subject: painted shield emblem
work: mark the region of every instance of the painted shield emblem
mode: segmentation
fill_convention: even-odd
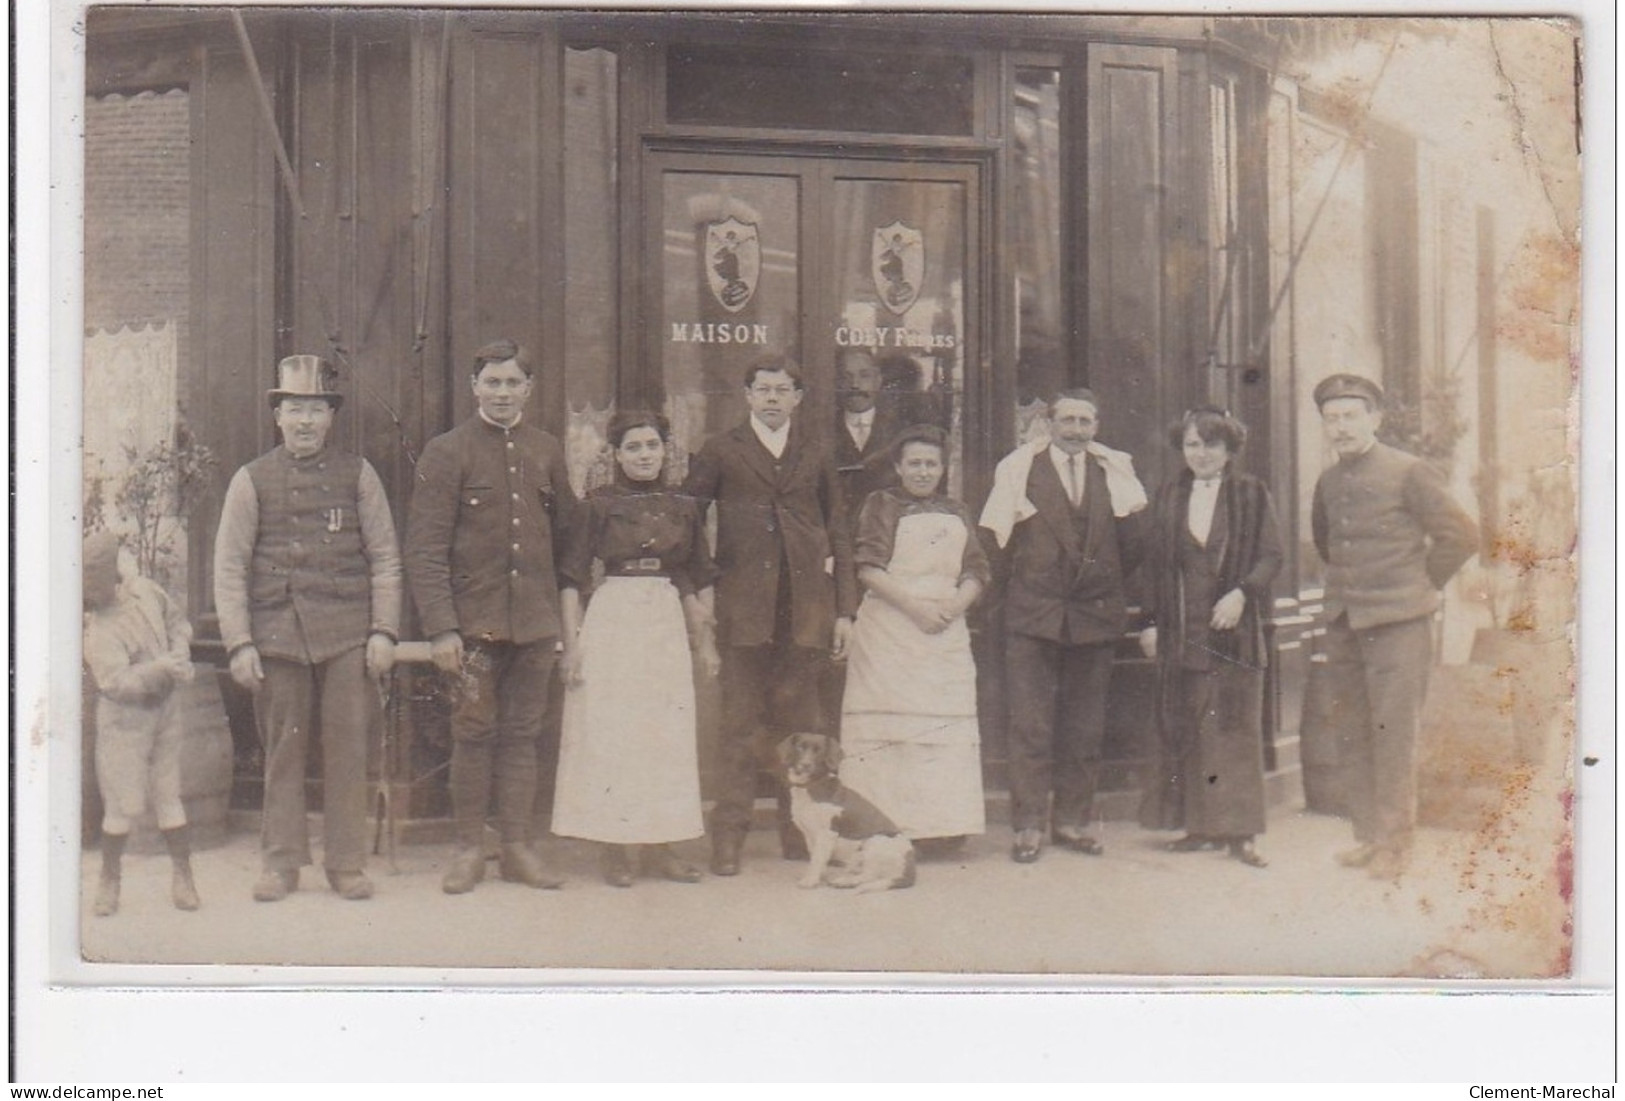
[[[757,286],[761,268],[761,253],[757,226],[732,218],[707,225],[705,257],[707,279],[713,295],[719,304],[730,313],[736,313],[749,303]]]
[[[895,221],[889,225],[874,230],[872,245],[872,272],[879,301],[893,313],[901,316],[913,305],[919,296],[925,271],[925,257],[923,237],[920,231],[899,221]]]

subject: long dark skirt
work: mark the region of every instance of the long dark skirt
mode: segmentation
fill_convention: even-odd
[[[1265,804],[1262,734],[1263,671],[1225,663],[1210,671],[1176,669],[1165,672],[1174,678],[1162,716],[1161,754],[1141,808],[1141,822],[1149,828],[1184,829],[1189,833],[1214,838],[1246,838],[1265,832]]]

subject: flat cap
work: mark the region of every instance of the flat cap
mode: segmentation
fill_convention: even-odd
[[[1325,378],[1314,387],[1313,398],[1317,408],[1323,407],[1326,402],[1342,398],[1358,398],[1366,400],[1374,410],[1381,410],[1385,403],[1383,391],[1377,383],[1362,376],[1346,373],[1338,373]]]

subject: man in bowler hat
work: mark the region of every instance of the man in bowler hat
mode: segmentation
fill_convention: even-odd
[[[1313,393],[1327,440],[1338,459],[1317,481],[1312,502],[1312,540],[1327,566],[1324,650],[1339,702],[1339,747],[1357,846],[1336,857],[1345,866],[1366,868],[1375,879],[1396,879],[1406,867],[1415,823],[1418,725],[1433,656],[1433,616],[1440,604],[1440,590],[1476,550],[1478,535],[1474,522],[1451,496],[1442,475],[1429,463],[1377,440],[1385,398],[1376,382],[1354,374],[1335,374],[1318,383]]]
[[[228,486],[215,545],[215,600],[233,679],[252,694],[265,757],[261,876],[252,890],[257,901],[277,902],[297,888],[300,868],[312,862],[304,798],[309,734],[319,719],[323,768],[324,864],[330,887],[345,900],[370,899],[374,886],[364,873],[368,736],[379,702],[369,679],[381,679],[393,665],[400,613],[401,567],[393,521],[381,480],[366,459],[326,447],[341,396],[333,389],[333,369],[315,355],[292,355],[279,362],[277,386],[267,394],[283,443],[238,470]]]

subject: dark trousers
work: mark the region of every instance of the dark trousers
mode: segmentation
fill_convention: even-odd
[[[820,682],[827,656],[823,651],[779,643],[760,646],[732,646],[725,649],[720,676],[723,711],[718,767],[720,789],[711,820],[712,832],[740,834],[749,829],[758,771],[775,768],[771,751],[780,739],[794,732],[827,732],[820,702]],[[780,792],[781,825],[787,825],[788,799]]]
[[[376,691],[365,675],[364,650],[358,647],[315,665],[262,657],[264,680],[255,696],[256,721],[265,755],[265,784],[262,823],[262,861],[267,870],[294,871],[312,862],[306,808],[306,766],[315,707],[319,707],[323,772],[324,867],[330,872],[359,872],[365,864],[368,737],[378,704]]]
[[[468,847],[480,846],[494,790],[499,831],[504,844],[530,842],[538,780],[538,746],[545,718],[556,651],[554,639],[521,645],[503,642],[466,644],[463,674],[453,679],[452,746],[449,784],[459,843]]]
[[[1338,717],[1338,751],[1356,840],[1400,851],[1410,846],[1415,823],[1418,730],[1433,654],[1433,634],[1430,616],[1357,630],[1352,628],[1345,614],[1328,626],[1322,648],[1346,709]]]
[[[1113,644],[1065,644],[1020,634],[1007,634],[1007,686],[1010,714],[1009,739],[1012,824],[1015,829],[1044,829],[1047,819],[1055,825],[1084,826],[1089,820],[1098,782],[1104,737],[1106,704],[1113,662]]]

